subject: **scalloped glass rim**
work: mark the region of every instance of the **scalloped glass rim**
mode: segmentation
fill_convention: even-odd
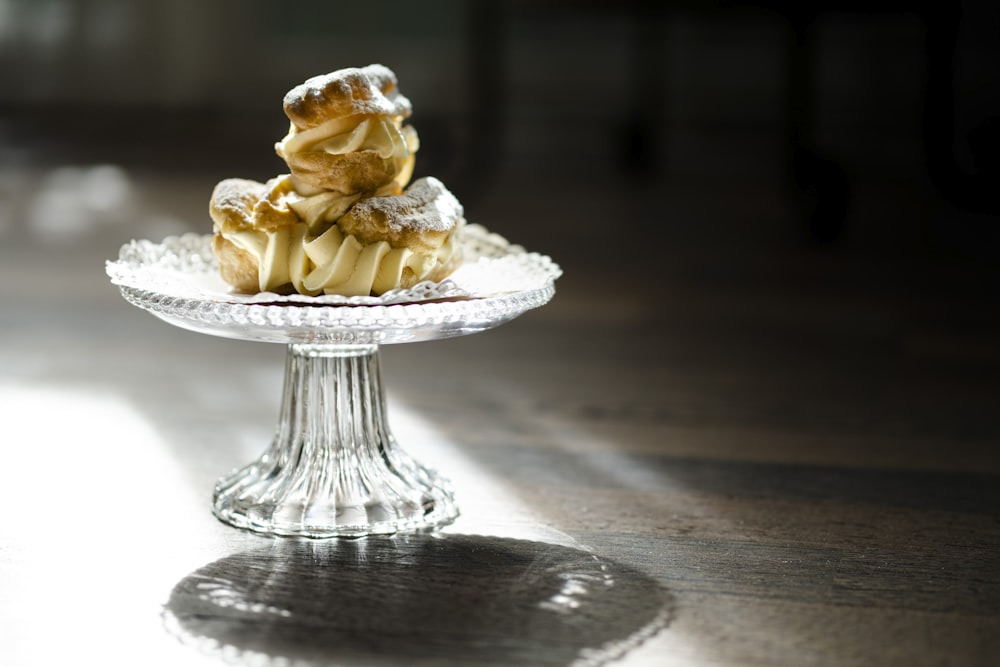
[[[551,300],[561,269],[549,257],[527,251],[478,225],[467,225],[458,236],[467,262],[446,281],[426,284],[406,291],[407,300],[402,291],[377,297],[282,296],[275,294],[241,295],[231,293],[218,275],[218,267],[211,250],[211,235],[189,234],[166,238],[160,244],[145,240],[133,241],[123,246],[117,261],[107,262],[107,273],[127,301],[174,325],[202,333],[246,340],[289,343],[306,342],[358,345],[408,342],[458,336],[493,328]]]

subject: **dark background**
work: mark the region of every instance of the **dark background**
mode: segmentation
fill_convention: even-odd
[[[571,286],[662,284],[688,280],[803,282],[817,287],[831,281],[860,291],[885,285],[902,298],[918,289],[987,295],[995,288],[999,249],[997,216],[1000,13],[993,2],[676,2],[378,1],[365,3],[166,0],[0,1],[0,164],[6,177],[0,195],[15,197],[14,174],[62,165],[117,165],[128,178],[173,179],[186,187],[160,208],[194,230],[208,229],[204,205],[215,181],[231,175],[263,180],[285,170],[271,147],[287,130],[280,104],[284,92],[310,75],[378,61],[394,69],[416,110],[412,120],[422,139],[416,175],[436,174],[463,200],[470,218],[562,260]],[[11,239],[26,222],[7,205],[4,229]]]

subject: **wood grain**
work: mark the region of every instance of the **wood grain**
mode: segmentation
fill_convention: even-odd
[[[995,306],[996,271],[988,267],[829,255],[803,250],[691,246],[665,229],[647,268],[604,262],[600,239],[562,245],[563,232],[539,228],[523,240],[545,243],[567,271],[553,303],[495,331],[453,340],[386,348],[382,354],[390,420],[402,445],[424,446],[459,489],[466,516],[444,534],[368,542],[282,543],[233,531],[209,515],[210,489],[218,477],[262,452],[274,431],[284,354],[277,346],[246,344],[179,331],[123,303],[100,270],[122,241],[120,229],[103,228],[70,244],[14,231],[0,244],[0,409],[6,428],[0,566],[0,663],[16,666],[72,662],[84,654],[108,664],[364,664],[571,665],[617,658],[622,666],[781,666],[995,665],[1000,651],[1000,322]],[[155,178],[137,190],[192,207],[204,197],[203,184]],[[579,589],[578,607],[550,605],[567,582],[592,583],[610,575],[614,585]],[[643,287],[621,293],[609,274]],[[26,187],[12,206],[26,211],[32,190]],[[37,276],[30,293],[17,286],[25,275]],[[155,212],[139,197],[137,219]],[[635,211],[656,209],[637,199]]]

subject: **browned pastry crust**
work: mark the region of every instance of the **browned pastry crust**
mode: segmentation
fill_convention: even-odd
[[[214,222],[214,231],[218,232],[223,231],[228,232],[249,230],[272,231],[280,227],[300,222],[298,216],[289,207],[285,197],[293,193],[293,187],[289,179],[275,178],[265,183],[244,179],[231,178],[219,182],[215,188],[210,199],[209,212]]]
[[[393,179],[398,171],[397,161],[380,157],[376,150],[361,150],[343,154],[333,154],[322,151],[300,151],[285,156],[285,160],[296,177],[312,187],[339,192],[343,194],[352,194],[360,192],[373,192]]]
[[[212,193],[209,204],[209,212],[214,224],[214,231],[238,231],[253,229],[253,209],[268,190],[265,184],[246,179],[230,178],[219,182],[215,187]]]
[[[332,119],[362,114],[377,114],[405,118],[411,114],[412,108],[410,101],[398,92],[396,75],[385,66],[373,64],[362,68],[348,68],[311,78],[289,91],[285,96],[283,102],[284,111],[294,125],[302,130],[317,126]]]
[[[253,225],[255,229],[262,231],[272,231],[280,227],[294,224],[300,222],[300,218],[288,205],[287,197],[295,192],[290,179],[280,177],[269,180],[265,187],[265,193],[253,208]]]
[[[352,234],[364,244],[386,241],[393,247],[404,247],[419,252],[432,253],[440,247],[463,218],[463,209],[459,203],[440,181],[432,177],[425,177],[417,180],[400,195],[385,197],[371,197],[360,201],[338,220],[338,225],[345,234]]]
[[[218,260],[220,269],[220,274],[224,281],[240,292],[255,293],[259,292],[259,273],[257,259],[250,253],[238,247],[217,233],[213,238],[213,252]]]
[[[404,269],[401,279],[401,287],[405,289],[412,287],[420,282],[427,281],[439,282],[446,278],[455,271],[462,262],[462,254],[457,247],[450,257],[443,263],[439,264],[425,276],[418,276],[408,267]]]

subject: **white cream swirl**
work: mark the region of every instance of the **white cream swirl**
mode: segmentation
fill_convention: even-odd
[[[385,241],[363,244],[353,235],[346,235],[334,224],[318,236],[311,236],[307,223],[302,222],[269,231],[246,230],[223,233],[224,237],[257,259],[259,291],[278,291],[290,285],[298,293],[311,296],[325,293],[352,296],[380,295],[390,290],[416,284],[450,261],[455,250],[453,239],[449,239],[432,253],[416,252],[407,248],[395,248]]]

